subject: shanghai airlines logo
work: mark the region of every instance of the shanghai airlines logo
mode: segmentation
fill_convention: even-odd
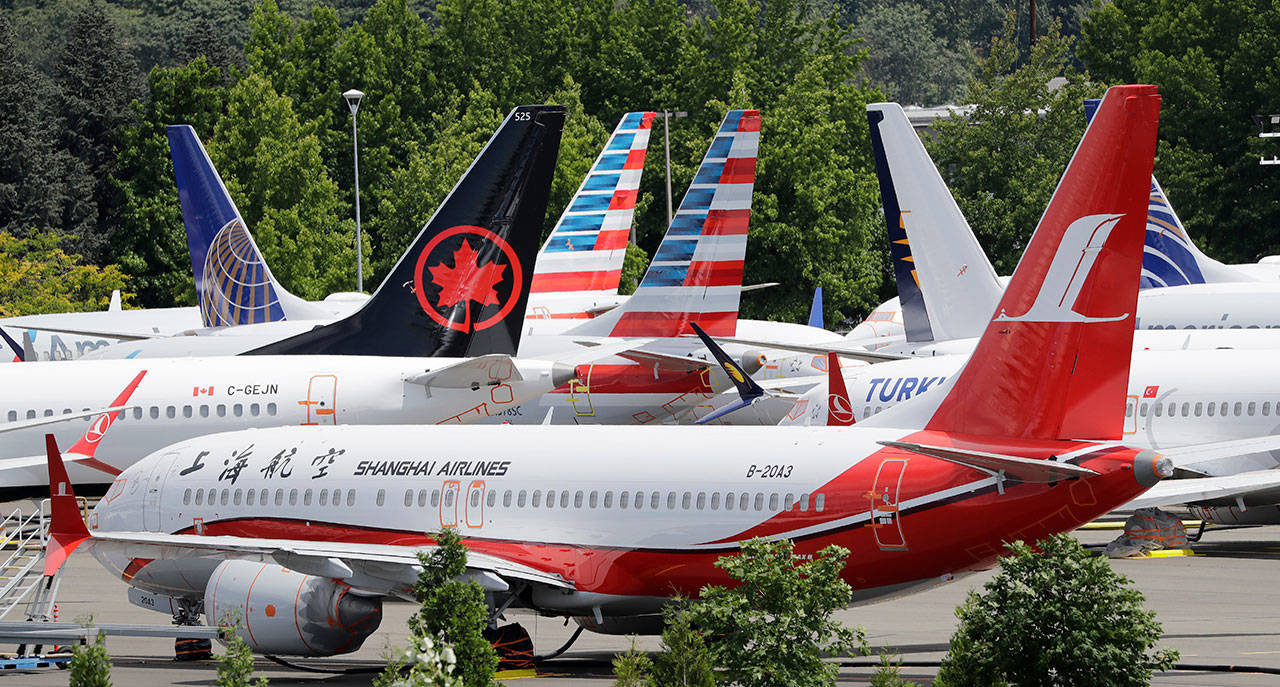
[[[1082,217],[1072,222],[1064,233],[1053,260],[1032,306],[1023,315],[1011,316],[1002,310],[992,321],[1010,321],[1080,323],[1117,321],[1129,317],[1128,313],[1107,317],[1092,317],[1076,312],[1073,307],[1096,261],[1098,254],[1123,214],[1099,214]]]
[[[828,398],[828,413],[837,421],[844,424],[853,424],[854,416],[850,401],[846,396],[834,393],[829,393]]]
[[[484,228],[467,225],[460,225],[444,231],[429,242],[418,257],[413,284],[416,296],[425,313],[438,324],[463,333],[482,331],[503,321],[519,300],[523,284],[523,270],[514,250],[503,238]]]

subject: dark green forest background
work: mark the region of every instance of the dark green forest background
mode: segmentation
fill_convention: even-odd
[[[103,307],[112,288],[122,288],[135,308],[194,303],[189,264],[164,127],[187,122],[200,134],[277,276],[294,292],[309,299],[355,287],[351,116],[339,93],[353,87],[367,92],[359,113],[361,194],[367,289],[374,288],[513,105],[554,101],[570,108],[546,228],[554,221],[622,113],[642,109],[688,111],[671,125],[673,185],[678,200],[725,109],[762,109],[763,133],[746,268],[747,283],[778,281],[782,286],[744,296],[743,316],[802,322],[813,286],[825,287],[828,325],[861,316],[893,293],[863,106],[883,98],[916,105],[976,104],[969,118],[938,125],[928,143],[997,269],[1011,271],[1084,128],[1080,98],[1100,96],[1111,82],[1155,82],[1165,96],[1156,172],[1192,235],[1211,256],[1241,262],[1280,252],[1280,215],[1275,182],[1280,168],[1258,166],[1258,156],[1280,155],[1259,138],[1251,115],[1280,112],[1280,10],[1261,0],[1039,1],[1034,45],[1025,0],[386,0],[28,1],[1,0],[0,11],[0,315]],[[650,254],[665,229],[661,137],[653,136],[636,220],[640,249]]]

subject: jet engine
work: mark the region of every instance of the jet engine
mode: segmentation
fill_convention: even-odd
[[[644,615],[618,616],[603,617],[598,622],[594,616],[574,616],[574,621],[585,629],[594,633],[609,635],[660,635],[664,628],[664,617],[660,614],[646,614]]]
[[[347,653],[358,650],[365,639],[377,629],[382,617],[381,598],[356,596],[348,585],[332,579],[299,573],[275,564],[236,560],[220,563],[209,580],[204,597],[207,622],[238,625],[236,633],[257,653],[316,657]]]

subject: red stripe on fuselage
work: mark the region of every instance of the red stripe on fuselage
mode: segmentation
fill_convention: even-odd
[[[659,368],[656,373],[652,365],[632,364],[599,364],[579,366],[579,384],[575,385],[574,393],[581,393],[588,389],[591,394],[640,394],[663,393],[683,394],[691,392],[712,390],[701,371],[676,371]],[[565,384],[550,393],[570,394],[570,385]]]

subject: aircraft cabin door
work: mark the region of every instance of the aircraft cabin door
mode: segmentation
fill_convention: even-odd
[[[484,523],[484,513],[485,481],[471,481],[468,487],[466,505],[466,523],[469,528],[481,528]]]
[[[337,376],[332,374],[312,375],[308,383],[307,399],[298,403],[306,409],[305,419],[303,425],[337,425],[336,400],[336,394]]]
[[[460,482],[454,480],[444,481],[440,504],[440,527],[456,527],[458,523],[458,503],[460,492]]]
[[[1125,435],[1137,433],[1138,427],[1138,397],[1135,395],[1126,396],[1125,418],[1123,432],[1121,432]]]
[[[150,472],[146,482],[143,508],[144,526],[146,531],[155,532],[161,529],[160,508],[163,485],[170,469],[176,466],[177,452],[171,452],[163,455],[155,464]]]
[[[881,550],[908,550],[901,527],[899,508],[900,488],[907,461],[899,459],[883,460],[877,471],[874,483],[873,491],[870,495],[871,503],[871,523],[877,544]]]

